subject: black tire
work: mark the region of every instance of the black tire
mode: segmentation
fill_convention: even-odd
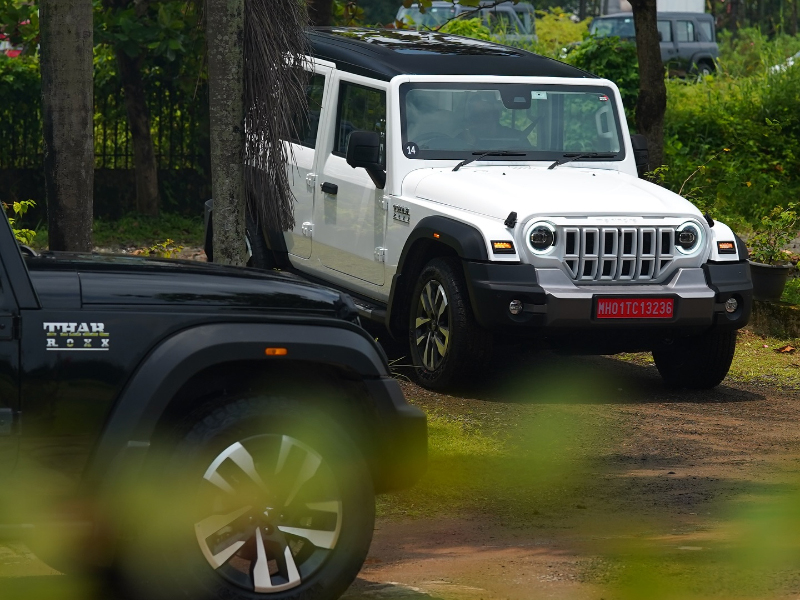
[[[699,336],[675,340],[672,344],[653,351],[654,362],[665,383],[670,387],[703,390],[713,388],[723,381],[729,370],[735,353],[736,339],[736,331],[726,331],[722,332],[713,332]]]
[[[713,75],[715,71],[714,65],[709,63],[706,61],[701,61],[695,65],[694,70],[694,75],[697,77],[698,81],[702,81],[705,76],[709,75]]]
[[[491,355],[492,335],[476,323],[469,300],[467,289],[459,259],[450,257],[440,257],[429,261],[420,274],[409,301],[409,343],[414,378],[421,386],[432,389],[445,389],[466,381],[486,367]]]
[[[140,598],[179,598],[227,600],[332,600],[338,598],[355,579],[368,553],[374,527],[375,509],[373,483],[362,454],[345,431],[329,417],[297,401],[281,397],[242,397],[208,412],[188,428],[162,467],[155,495],[166,499],[167,504],[144,521],[154,525],[138,536],[122,561],[125,586]]]
[[[269,270],[276,268],[276,263],[273,255],[267,245],[262,229],[248,211],[246,217],[246,233],[249,256],[247,266],[260,269]]]

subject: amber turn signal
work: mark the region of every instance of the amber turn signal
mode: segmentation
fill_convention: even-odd
[[[498,254],[514,254],[515,252],[513,242],[509,241],[491,241],[493,253]]]
[[[734,242],[728,241],[717,241],[718,251],[721,254],[736,254],[736,247]]]
[[[265,354],[268,356],[284,356],[288,354],[287,348],[269,347],[265,349]]]

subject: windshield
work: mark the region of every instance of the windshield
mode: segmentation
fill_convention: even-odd
[[[614,36],[622,38],[635,38],[634,22],[632,17],[626,17],[624,18],[606,18],[594,20],[590,26],[590,34],[600,37],[610,37]]]
[[[522,152],[523,160],[555,160],[563,157],[564,153],[612,153],[617,155],[610,160],[620,160],[625,157],[620,144],[621,131],[611,88],[596,86],[581,86],[518,84],[476,84],[415,83],[401,85],[400,92],[403,151],[406,157],[416,159],[466,159],[477,153],[492,151]]]

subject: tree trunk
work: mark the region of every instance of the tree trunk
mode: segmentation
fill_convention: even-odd
[[[731,34],[732,39],[736,39],[738,32],[738,18],[739,20],[738,10],[739,0],[730,0],[731,4],[729,27]]]
[[[208,49],[212,193],[214,201],[213,235],[214,261],[224,264],[242,265],[246,264],[243,158],[244,154],[243,69],[244,0],[206,0],[206,30]]]
[[[50,250],[79,251],[92,251],[92,213],[94,162],[93,123],[93,23],[92,0],[40,0],[41,59],[45,189],[48,209],[49,243]]]
[[[116,56],[124,91],[127,115],[133,143],[136,190],[136,208],[139,213],[149,216],[158,216],[159,208],[158,175],[155,151],[150,129],[150,120],[141,73],[141,56],[134,59],[118,48]]]
[[[649,153],[649,169],[652,170],[662,165],[663,159],[664,117],[666,109],[666,99],[665,72],[661,57],[657,21],[656,0],[631,0],[635,27],[640,86],[636,109],[636,123],[638,132],[647,138]]]
[[[333,24],[332,9],[333,0],[308,0],[307,7],[309,19],[312,26],[328,26]]]
[[[791,35],[797,36],[798,32],[798,0],[792,0],[791,27]]]

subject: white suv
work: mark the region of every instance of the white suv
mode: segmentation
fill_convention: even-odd
[[[443,388],[484,367],[494,344],[515,338],[582,354],[652,351],[660,373],[670,385],[709,389],[726,376],[734,353],[736,330],[746,324],[751,310],[751,283],[745,247],[728,226],[707,218],[682,197],[637,177],[637,158],[647,160],[632,143],[616,85],[579,69],[517,49],[438,33],[336,28],[311,31],[308,96],[311,115],[291,142],[294,164],[287,165],[294,185],[296,228],[285,232],[264,231],[251,220],[248,234],[254,267],[285,269],[352,294],[363,318],[381,322],[397,337],[407,339],[418,382],[432,388]]]

